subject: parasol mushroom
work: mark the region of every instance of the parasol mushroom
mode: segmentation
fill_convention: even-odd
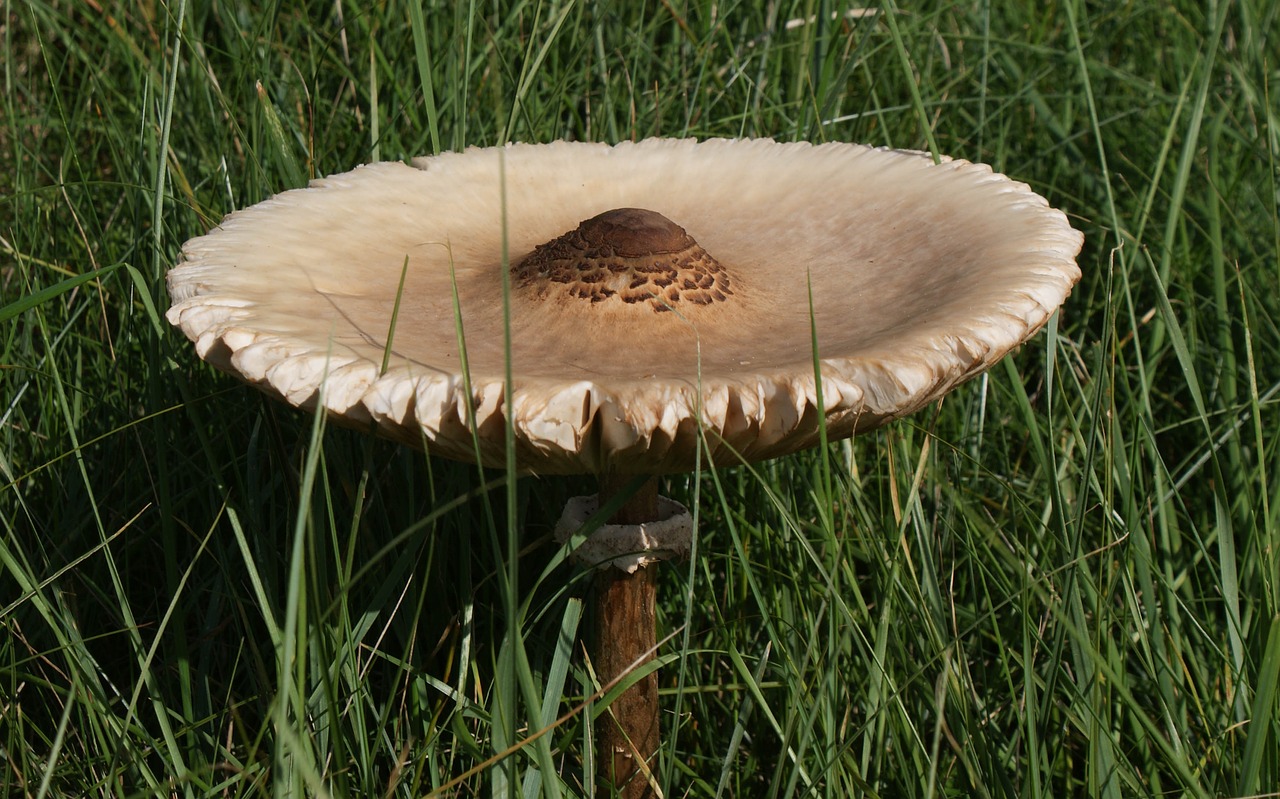
[[[598,475],[602,502],[637,476],[693,471],[698,460],[726,466],[783,455],[909,414],[991,365],[1042,327],[1081,275],[1075,262],[1083,237],[1036,193],[982,165],[860,145],[653,139],[635,143],[511,145],[357,168],[231,214],[213,231],[187,243],[167,282],[174,303],[168,314],[207,361],[295,405],[315,408],[449,458],[502,465],[509,425],[520,470],[531,473]],[[659,503],[653,478],[620,510],[614,550],[584,555],[607,566],[600,579],[598,674],[608,682],[653,648],[653,570],[636,567],[687,547],[678,509]],[[642,796],[648,787],[633,758],[649,759],[657,748],[656,674],[626,693],[602,736],[602,783]],[[571,506],[561,524],[562,536],[591,511],[591,504]],[[675,530],[656,537],[652,521],[673,518]],[[503,399],[508,365],[511,377],[509,408]]]

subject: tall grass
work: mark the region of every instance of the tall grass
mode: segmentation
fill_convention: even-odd
[[[665,491],[696,506],[699,557],[662,571],[664,746],[658,776],[666,796],[1274,796],[1280,783],[1280,547],[1276,393],[1280,390],[1279,8],[1262,0],[1200,3],[882,4],[867,10],[842,2],[302,2],[7,0],[0,19],[0,788],[3,795],[214,796],[582,796],[587,789],[590,721],[604,708],[579,647],[585,579],[561,562],[548,533],[565,498],[590,484],[508,476],[426,457],[297,413],[208,370],[165,321],[163,276],[182,244],[234,209],[362,162],[520,140],[735,136],[871,142],[984,161],[1041,191],[1086,234],[1082,282],[1046,333],[936,406],[877,432],[778,461],[667,479]]]

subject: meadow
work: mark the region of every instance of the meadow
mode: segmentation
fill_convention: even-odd
[[[656,780],[664,797],[1280,796],[1280,330],[1280,5],[1262,0],[1000,3],[660,0],[656,2],[375,0],[5,0],[0,11],[0,795],[19,797],[588,796],[592,721],[604,708],[580,649],[588,580],[560,559],[550,532],[567,497],[595,490],[591,480],[523,477],[434,458],[294,410],[207,367],[166,319],[165,275],[185,242],[237,209],[358,164],[517,141],[622,141],[655,136],[861,142],[985,162],[1040,192],[1085,234],[1081,282],[1048,328],[989,372],[912,417],[809,453],[664,479],[663,492],[697,509],[698,556],[663,568],[659,610],[664,740]]]

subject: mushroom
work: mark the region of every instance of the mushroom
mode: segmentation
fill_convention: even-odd
[[[1082,236],[1038,194],[983,165],[861,145],[655,139],[613,146],[563,142],[470,150],[412,161],[366,165],[231,214],[212,232],[188,242],[167,281],[174,304],[167,314],[209,362],[297,406],[313,408],[445,457],[501,466],[510,426],[518,465],[525,473],[598,475],[602,502],[647,476],[693,471],[699,461],[720,466],[771,458],[862,431],[913,412],[991,365],[1042,327],[1076,282]],[[659,502],[654,476],[622,507],[614,550],[586,556],[604,563],[596,671],[610,681],[654,649],[652,560],[688,547],[680,508]],[[655,676],[632,687],[603,735],[603,781],[642,796],[647,787],[630,756],[648,760],[658,747]],[[562,536],[592,512],[591,499],[573,502],[560,526]],[[670,520],[676,529],[655,537],[653,521]]]

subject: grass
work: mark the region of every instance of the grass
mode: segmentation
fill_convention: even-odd
[[[666,796],[1275,796],[1280,782],[1280,460],[1276,395],[1280,388],[1279,10],[1271,2],[894,5],[860,18],[843,2],[309,2],[7,0],[0,12],[0,793],[13,796],[583,796],[592,681],[577,647],[585,582],[558,560],[549,532],[565,498],[591,485],[485,473],[326,426],[211,372],[164,320],[164,275],[182,244],[234,209],[362,162],[519,140],[734,136],[871,142],[981,160],[1036,187],[1086,234],[1082,282],[1046,333],[933,408],[873,433],[779,461],[667,479],[665,491],[697,506],[700,557],[663,571],[665,745],[658,777]]]

